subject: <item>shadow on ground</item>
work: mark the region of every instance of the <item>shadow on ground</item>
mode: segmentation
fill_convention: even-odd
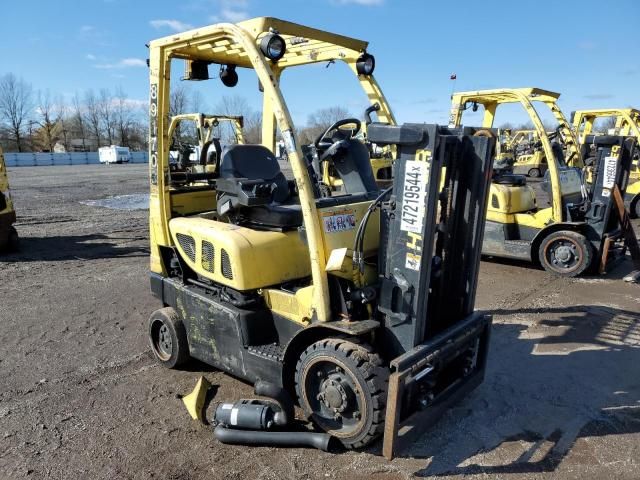
[[[462,402],[447,412],[437,425],[423,435],[412,445],[400,452],[400,456],[428,459],[427,466],[415,473],[419,477],[475,474],[479,473],[498,476],[516,473],[554,472],[563,461],[578,461],[586,457],[608,459],[612,456],[628,458],[626,453],[613,446],[611,452],[591,449],[588,442],[578,442],[585,437],[617,435],[640,432],[640,313],[593,305],[561,308],[499,310],[495,312],[492,343],[485,383]],[[526,315],[533,325],[499,323],[507,314],[512,318]]]
[[[24,262],[33,261],[63,261],[73,259],[87,260],[123,257],[140,257],[149,255],[149,249],[145,241],[145,245],[126,245],[143,239],[136,237],[115,237],[102,234],[90,234],[87,235],[53,236],[45,237],[24,237],[20,239],[20,250],[15,253],[6,254],[0,257],[0,261]]]

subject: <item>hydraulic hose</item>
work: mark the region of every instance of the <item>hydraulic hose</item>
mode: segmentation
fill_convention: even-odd
[[[302,432],[280,432],[230,429],[219,425],[214,429],[214,437],[222,443],[236,445],[261,446],[298,447],[309,447],[328,452],[330,448],[330,444],[331,436],[326,433]]]

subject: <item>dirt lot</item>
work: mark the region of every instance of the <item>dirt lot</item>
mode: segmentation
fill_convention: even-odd
[[[146,166],[108,166],[14,168],[9,171],[19,218],[17,226],[23,240],[23,252],[0,260],[0,479],[26,478],[313,479],[317,478],[396,479],[413,477],[606,478],[640,478],[640,286],[624,284],[620,279],[631,268],[628,260],[607,276],[568,280],[555,278],[538,269],[501,262],[483,261],[477,306],[495,313],[487,380],[473,394],[444,415],[441,421],[391,463],[379,456],[380,444],[367,451],[331,455],[312,450],[232,447],[216,443],[210,429],[191,421],[176,394],[189,392],[201,372],[218,387],[217,399],[234,400],[250,394],[250,387],[198,363],[183,371],[168,371],[155,365],[147,350],[145,321],[158,304],[150,295],[147,276],[148,258],[146,210],[115,210],[79,203],[112,195],[145,193]]]

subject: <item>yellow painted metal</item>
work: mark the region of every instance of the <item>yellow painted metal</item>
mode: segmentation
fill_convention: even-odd
[[[284,291],[280,289],[262,289],[262,295],[268,308],[277,314],[302,325],[307,325],[310,321],[312,310],[311,308],[312,300],[313,287],[310,286],[299,289],[294,293]]]
[[[534,212],[537,208],[536,199],[534,191],[530,185],[516,186],[496,184],[492,184],[490,190],[490,199],[487,210],[501,212],[507,214],[511,214],[529,212]]]
[[[0,147],[0,192],[2,192],[5,197],[6,203],[6,207],[0,211],[3,214],[8,213],[13,211],[13,205],[11,197],[9,190],[9,183],[8,176],[3,153],[2,149]]]
[[[204,377],[200,376],[192,392],[181,399],[192,419],[204,422],[205,420],[205,414],[204,409],[206,396],[208,391],[211,387],[211,383]]]
[[[177,216],[198,214],[207,212],[211,212],[213,220],[217,217],[216,206],[217,202],[215,190],[204,189],[193,191],[173,192],[170,197],[171,201],[171,208],[172,214]]]
[[[165,274],[160,259],[160,246],[170,246],[175,243],[169,232],[169,223],[172,218],[168,160],[169,140],[169,122],[168,118],[171,69],[171,60],[180,59],[192,61],[197,60],[218,64],[228,64],[254,69],[263,90],[263,144],[274,151],[273,132],[278,128],[285,142],[292,171],[298,189],[308,247],[308,257],[311,268],[313,291],[312,312],[319,321],[330,321],[328,281],[325,270],[326,258],[320,215],[317,211],[311,183],[290,114],[279,87],[278,79],[285,69],[295,66],[330,61],[344,61],[355,73],[357,60],[367,47],[367,42],[269,17],[260,17],[235,24],[223,23],[204,27],[172,35],[150,42],[150,184],[150,213],[151,271]],[[370,102],[380,104],[378,119],[383,122],[396,123],[391,110],[374,76],[358,75],[358,79]],[[277,31],[287,44],[286,55],[275,64],[266,58],[259,48],[260,40],[271,31]]]
[[[0,210],[0,248],[2,248],[7,242],[12,229],[12,225],[15,221],[16,216],[12,199],[9,187],[9,181],[3,153],[2,149],[0,147],[0,193],[4,198],[4,204]]]
[[[321,219],[322,229],[322,239],[325,251],[329,254],[334,250],[344,247],[351,249],[354,243],[356,227],[360,222],[371,203],[367,201],[341,206],[323,208],[318,211]],[[378,249],[379,239],[379,210],[376,210],[370,217],[367,225],[367,229],[364,236],[364,248],[363,250],[365,258],[376,254]],[[343,221],[351,215],[354,222],[350,225],[344,225],[345,229],[340,230],[333,229],[336,222],[332,221],[341,218]]]
[[[503,224],[514,224],[539,230],[553,222],[551,206],[532,213],[507,213],[494,210],[488,210],[486,218],[487,220]]]
[[[201,276],[240,291],[253,290],[311,276],[311,271],[307,246],[297,231],[285,232],[259,231],[231,224],[203,218],[189,217],[178,217],[171,220],[169,225],[173,241],[190,267]],[[203,260],[203,242],[209,242],[213,248],[213,268],[206,269],[207,264]],[[224,255],[228,257],[231,275],[225,276],[222,265]],[[192,247],[185,248],[185,237],[180,241],[182,235],[192,238]]]
[[[550,140],[541,119],[532,102],[538,102],[547,106],[557,121],[563,138],[566,151],[566,161],[568,165],[581,166],[580,153],[577,140],[571,127],[556,103],[561,94],[541,89],[540,88],[511,88],[475,91],[453,93],[450,117],[450,127],[456,127],[461,125],[463,111],[470,105],[474,104],[483,105],[485,112],[482,127],[492,129],[497,107],[502,104],[513,103],[520,103],[527,113],[542,144],[543,151],[548,162],[548,166],[552,188],[552,210],[554,221],[561,222],[564,218],[564,212],[562,206],[560,184],[558,170],[559,164],[553,152]]]

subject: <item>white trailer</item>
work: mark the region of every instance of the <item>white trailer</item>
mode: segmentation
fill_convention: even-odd
[[[101,163],[109,164],[114,163],[127,163],[130,161],[131,157],[130,151],[128,147],[123,147],[111,145],[111,146],[100,147],[98,150],[100,164]]]

